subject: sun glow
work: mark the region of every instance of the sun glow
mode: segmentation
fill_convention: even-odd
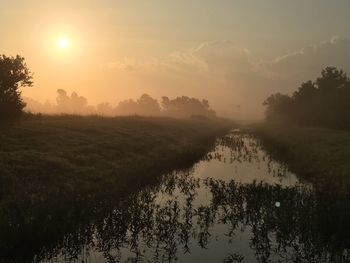
[[[68,47],[70,43],[68,38],[66,37],[59,37],[56,42],[56,43],[58,47],[58,48],[62,49],[66,49]]]
[[[48,58],[50,58],[52,63],[69,64],[74,64],[86,49],[85,49],[87,41],[83,41],[84,37],[82,36],[81,31],[74,27],[70,25],[60,24],[51,24],[53,25],[43,28],[42,39],[42,46]]]

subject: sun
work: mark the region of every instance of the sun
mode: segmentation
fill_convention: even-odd
[[[66,49],[69,46],[70,42],[68,38],[64,36],[60,36],[62,37],[57,38],[56,43],[58,48],[62,49]]]

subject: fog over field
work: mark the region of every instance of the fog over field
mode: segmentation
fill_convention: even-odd
[[[26,105],[24,109],[27,113],[39,114],[58,115],[62,114],[79,115],[96,115],[108,117],[137,115],[140,116],[165,117],[184,118],[192,117],[216,118],[216,112],[210,108],[209,102],[205,99],[201,100],[184,96],[178,97],[173,99],[163,96],[160,104],[158,101],[147,94],[143,94],[136,100],[129,99],[121,102],[114,106],[107,102],[101,103],[95,106],[89,105],[88,101],[85,97],[79,96],[76,92],[72,92],[70,96],[65,90],[60,89],[56,92],[58,93],[55,104],[48,101],[41,103],[29,98],[24,98]]]

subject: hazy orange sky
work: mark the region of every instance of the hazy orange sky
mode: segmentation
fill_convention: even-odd
[[[75,91],[88,98],[90,104],[108,101],[114,105],[120,100],[139,97],[143,92],[155,97],[185,95],[208,99],[219,114],[241,118],[262,116],[261,103],[267,95],[276,91],[288,93],[297,88],[302,81],[315,78],[324,66],[339,66],[350,74],[350,1],[346,0],[236,0],[175,0],[81,1],[73,0],[52,1],[34,0],[30,1],[0,0],[0,53],[11,55],[19,54],[25,57],[28,65],[34,73],[34,87],[23,89],[23,95],[40,101],[55,100],[57,89],[62,88],[70,92]],[[58,37],[65,37],[70,41],[66,49],[60,49],[57,45]],[[235,105],[241,105],[240,110]]]

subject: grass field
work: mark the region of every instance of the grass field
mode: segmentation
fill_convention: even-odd
[[[34,196],[42,192],[46,192],[51,195],[62,195],[78,193],[91,195],[96,191],[108,192],[109,188],[119,188],[133,180],[133,186],[151,176],[158,175],[170,169],[180,168],[190,164],[203,155],[217,135],[221,133],[231,125],[226,122],[203,120],[179,120],[164,118],[147,118],[135,117],[113,118],[66,116],[47,117],[43,116],[34,116],[26,119],[10,127],[2,127],[0,134],[0,169],[1,195],[8,194],[12,192],[32,192]]]
[[[276,158],[286,161],[290,168],[308,180],[315,182],[326,181],[339,186],[341,188],[350,185],[350,131],[344,130],[340,130],[312,127],[295,126],[285,125],[258,124],[253,126],[253,131],[262,141],[264,145],[269,151],[273,153]]]

